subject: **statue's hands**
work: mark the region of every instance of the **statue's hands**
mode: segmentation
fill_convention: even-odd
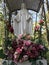
[[[18,22],[16,18],[15,20],[18,24],[19,22],[19,20]]]
[[[30,18],[26,21],[29,22],[30,22],[31,18]]]

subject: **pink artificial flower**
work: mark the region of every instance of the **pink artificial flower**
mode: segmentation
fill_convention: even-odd
[[[28,56],[26,55],[23,56],[24,61],[27,61],[28,60]]]
[[[19,56],[18,52],[15,52],[14,55],[14,61],[17,65],[17,63]]]
[[[19,52],[15,52],[14,55],[14,59],[18,59],[19,54],[17,53]]]
[[[18,52],[20,54],[22,51],[22,49],[18,48],[17,47],[16,52]]]
[[[23,34],[19,34],[18,39],[21,39]]]
[[[41,19],[39,23],[42,24],[45,22],[42,20]]]
[[[22,35],[25,37],[26,35],[26,33]]]
[[[45,47],[43,45],[39,45],[39,48],[42,49]]]
[[[35,28],[35,31],[37,31],[41,28],[40,27],[38,24]]]
[[[31,41],[27,40],[24,40],[24,44],[27,46],[30,46],[31,45]]]
[[[26,37],[29,41],[31,37],[29,34],[28,35],[27,33]]]
[[[22,49],[24,49],[23,45],[21,48]]]
[[[18,61],[21,63],[24,61],[21,59]]]

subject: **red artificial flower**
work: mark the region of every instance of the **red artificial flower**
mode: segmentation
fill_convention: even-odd
[[[32,52],[28,51],[26,53],[27,55],[31,53]]]
[[[29,51],[28,50],[26,54],[30,57],[32,57],[32,53]]]
[[[18,41],[14,40],[12,42],[12,47],[14,51],[16,50],[17,46],[17,42]]]
[[[45,21],[41,20],[40,19],[39,24],[43,24],[44,22]]]
[[[36,31],[40,30],[40,26],[38,24],[35,28],[35,32]]]
[[[39,55],[38,51],[35,51],[35,56],[37,57]]]
[[[36,51],[36,48],[34,47],[32,47],[32,51]]]
[[[8,30],[11,26],[9,23],[7,26]]]
[[[9,31],[12,33],[14,33],[14,30],[12,26],[9,28]]]

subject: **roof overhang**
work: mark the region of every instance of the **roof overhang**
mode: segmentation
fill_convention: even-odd
[[[41,6],[43,2],[43,0],[6,0],[6,4],[10,12],[14,12],[14,11],[22,9],[21,8],[21,3],[24,2],[25,3],[28,10],[32,10],[38,12],[39,12]]]

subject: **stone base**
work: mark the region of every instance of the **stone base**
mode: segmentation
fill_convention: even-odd
[[[36,63],[38,65],[47,65],[47,60],[45,59],[40,60],[42,59],[36,61]]]
[[[2,63],[2,65],[30,65],[32,64],[28,61],[22,62],[24,63],[20,63],[14,64],[16,63],[12,62],[12,60],[3,60]]]
[[[18,63],[17,65],[30,65],[32,64],[28,61],[26,61],[22,63]]]
[[[20,63],[15,64],[12,60],[2,60],[1,64],[2,63],[1,65],[31,65],[32,63],[28,61],[27,61]],[[43,59],[44,60],[38,60],[36,61],[36,65],[47,65],[47,60]]]

